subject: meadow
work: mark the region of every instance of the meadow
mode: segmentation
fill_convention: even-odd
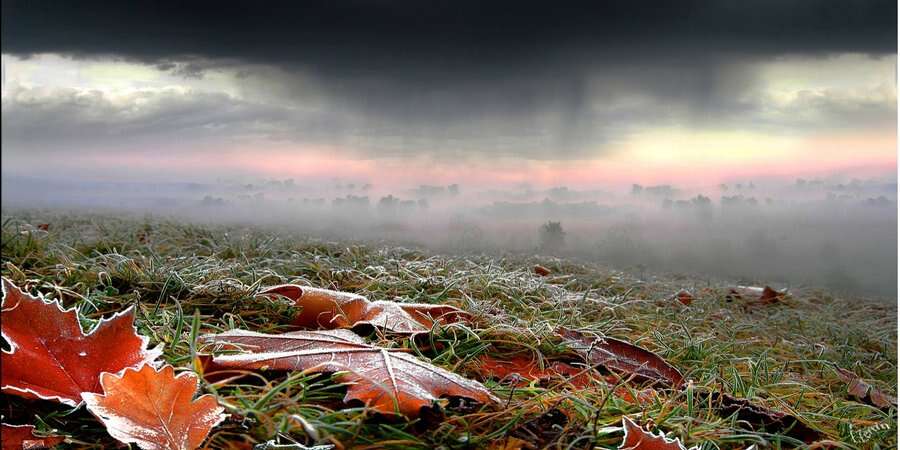
[[[437,324],[420,340],[372,330],[364,339],[385,348],[401,348],[437,366],[483,384],[501,402],[485,405],[451,397],[413,419],[382,415],[364,405],[342,402],[347,387],[335,382],[334,375],[299,372],[264,372],[225,382],[204,379],[199,390],[214,395],[230,417],[210,432],[208,448],[304,448],[320,444],[343,448],[559,448],[617,448],[622,441],[622,417],[699,448],[897,448],[897,406],[880,408],[850,394],[839,369],[849,370],[889,396],[897,397],[897,305],[811,288],[792,289],[776,303],[759,305],[729,295],[733,284],[670,274],[637,276],[597,264],[519,252],[455,255],[387,241],[322,241],[288,229],[255,225],[190,223],[168,218],[16,210],[2,212],[2,275],[25,290],[76,308],[87,330],[96,320],[135,305],[137,332],[150,338],[150,346],[163,345],[163,360],[181,370],[204,371],[196,356],[203,351],[199,336],[236,329],[273,333],[297,330],[291,323],[297,312],[293,305],[257,295],[263,287],[288,283],[362,294],[369,299],[453,305],[472,315],[470,322]],[[656,353],[681,372],[688,383],[679,388],[655,386],[590,365],[559,338],[560,328],[623,340]],[[61,448],[111,448],[118,444],[88,411],[44,401],[30,401],[3,393],[3,422],[36,424],[38,430],[68,436]],[[485,356],[500,360],[523,356],[543,371],[557,361],[603,375],[580,384],[564,374],[537,380],[485,376],[479,365]],[[814,440],[799,439],[791,430],[756,423],[741,412],[728,411],[716,400],[726,394],[772,412],[792,415],[818,434]],[[674,297],[681,289],[692,293],[689,306]],[[535,273],[536,265],[549,270],[543,275]]]

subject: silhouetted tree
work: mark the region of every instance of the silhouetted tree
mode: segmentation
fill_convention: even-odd
[[[564,232],[560,222],[549,221],[540,227],[540,247],[542,251],[555,252],[563,249],[565,245],[565,239],[566,233]]]

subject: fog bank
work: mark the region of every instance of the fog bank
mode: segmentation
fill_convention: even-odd
[[[420,245],[445,253],[540,253],[600,262],[618,269],[681,274],[697,279],[725,279],[745,283],[766,283],[784,287],[809,286],[826,288],[841,293],[897,299],[897,185],[894,179],[810,179],[742,181],[697,190],[668,185],[611,187],[593,190],[575,190],[563,186],[546,188],[524,185],[495,188],[458,185],[424,185],[386,191],[373,184],[336,180],[327,185],[309,185],[290,179],[249,182],[220,181],[211,183],[91,182],[68,179],[49,180],[4,174],[2,178],[2,205],[7,215],[19,208],[52,208],[61,210],[146,213],[200,222],[270,224],[326,239],[384,240],[398,243]],[[559,222],[559,227],[541,231],[548,222]]]

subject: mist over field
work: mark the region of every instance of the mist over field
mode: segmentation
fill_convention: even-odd
[[[256,224],[336,240],[386,241],[400,245],[416,245],[451,254],[543,254],[599,262],[644,276],[661,273],[747,284],[771,284],[783,287],[819,287],[841,292],[888,299],[897,295],[897,184],[892,179],[805,179],[732,182],[704,189],[679,188],[675,185],[632,185],[590,190],[571,189],[564,186],[541,188],[525,185],[497,188],[453,184],[384,189],[373,183],[335,180],[309,185],[293,179],[273,179],[242,183],[224,180],[209,183],[139,182],[86,182],[70,179],[51,180],[3,175],[3,209],[44,208],[132,215],[148,214],[205,223]],[[547,222],[559,222],[562,233],[541,231]]]

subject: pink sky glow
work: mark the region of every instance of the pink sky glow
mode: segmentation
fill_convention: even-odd
[[[594,159],[562,160],[540,160],[513,158],[474,157],[437,160],[427,157],[389,158],[366,158],[336,149],[311,147],[268,149],[235,149],[227,151],[196,151],[183,155],[134,152],[112,156],[107,153],[89,154],[72,164],[88,164],[120,175],[125,173],[139,179],[144,174],[166,172],[174,180],[206,181],[219,176],[239,176],[247,178],[294,178],[298,183],[307,185],[338,180],[348,182],[371,183],[383,188],[404,188],[424,184],[443,185],[457,183],[466,186],[497,188],[526,183],[536,187],[567,186],[580,189],[621,187],[636,183],[651,185],[670,183],[685,187],[702,188],[733,181],[826,177],[835,175],[849,177],[886,177],[896,173],[896,135],[888,133],[829,135],[790,141],[769,152],[743,154],[739,152],[710,154],[653,147],[642,150],[627,145],[619,151],[607,153]]]

